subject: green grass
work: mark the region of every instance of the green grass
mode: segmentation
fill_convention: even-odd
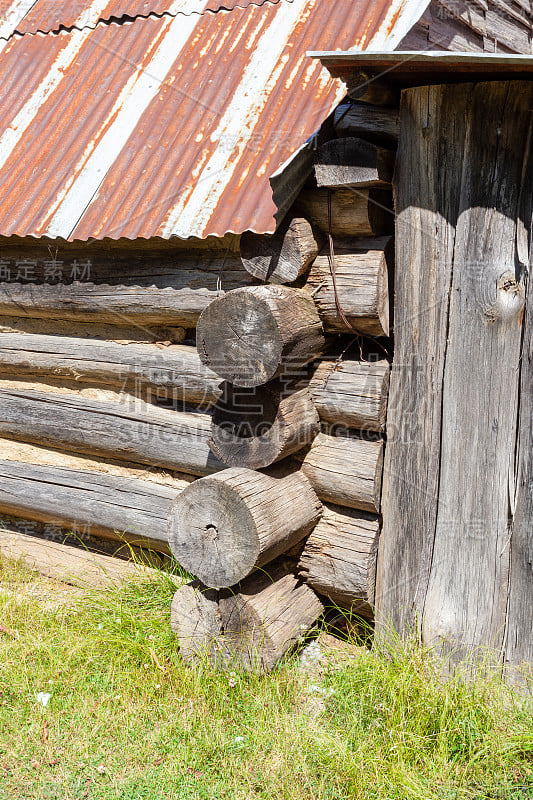
[[[168,624],[172,585],[163,577],[155,582],[101,593],[88,592],[72,605],[49,609],[27,593],[30,574],[19,567],[0,562],[0,587],[9,587],[14,594],[0,593],[0,679],[0,800],[18,798],[120,800],[250,800],[254,798],[389,800],[408,798],[417,800],[479,798],[533,798],[533,710],[528,698],[502,686],[496,677],[439,682],[430,656],[414,646],[398,646],[388,656],[358,648],[351,659],[335,662],[319,674],[307,673],[293,657],[265,678],[214,674],[206,664],[192,670],[183,664]],[[46,709],[35,701],[38,691],[53,694]]]

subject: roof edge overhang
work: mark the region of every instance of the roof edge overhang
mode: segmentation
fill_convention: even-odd
[[[373,50],[361,51],[329,52],[310,51],[306,55],[320,60],[334,78],[338,78],[351,83],[363,74],[365,80],[383,79],[390,83],[403,87],[440,83],[488,80],[533,79],[533,57],[528,55],[487,53],[477,54],[466,52],[432,51],[400,51],[388,52]]]

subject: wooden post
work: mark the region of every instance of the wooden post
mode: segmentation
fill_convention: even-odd
[[[180,496],[182,500],[171,507],[168,523],[169,544],[178,562],[206,585],[215,588],[232,586],[244,578],[256,567],[264,565],[303,539],[320,519],[322,506],[304,475],[298,472],[280,479],[242,468],[231,468],[213,476],[193,481]]]
[[[383,493],[384,524],[379,553],[377,592],[378,631],[384,635],[391,624],[402,634],[418,628],[426,645],[441,644],[458,656],[486,647],[515,662],[532,654],[533,620],[531,554],[532,519],[531,442],[531,331],[532,297],[529,291],[524,338],[524,283],[527,271],[533,183],[530,146],[533,82],[505,81],[411,88],[402,92],[400,136],[395,181],[396,203],[396,272],[395,349],[387,424],[388,432]]]

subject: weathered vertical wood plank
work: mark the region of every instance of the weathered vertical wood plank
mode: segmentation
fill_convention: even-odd
[[[454,651],[454,659],[480,648],[499,651],[503,642],[508,594],[510,550],[510,478],[514,465],[518,400],[519,370],[524,296],[517,250],[517,233],[521,189],[530,194],[531,182],[521,188],[525,146],[528,134],[533,85],[501,82],[474,85],[463,106],[458,99],[455,113],[467,117],[465,140],[448,139],[449,146],[463,151],[463,163],[460,208],[456,231],[443,386],[439,499],[430,578],[424,607],[423,638],[428,645],[442,644]]]
[[[519,416],[516,461],[516,500],[510,545],[511,566],[509,588],[509,600],[505,649],[505,660],[511,664],[519,664],[523,661],[533,662],[533,627],[532,623],[533,575],[533,281],[532,277],[533,260],[530,256],[530,263],[521,360],[521,374],[519,408]]]
[[[531,393],[530,346],[525,341],[520,412],[519,456],[521,467],[515,522],[511,526],[519,393],[522,329],[524,248],[532,214],[523,214],[523,197],[532,195],[532,178],[526,153],[533,100],[533,83],[512,81],[408,89],[402,95],[401,128],[396,177],[397,241],[395,324],[396,348],[390,392],[383,497],[384,523],[379,555],[377,595],[378,627],[383,631],[390,623],[402,634],[419,625],[425,644],[443,643],[460,655],[477,648],[502,649],[506,627],[508,659],[531,652],[532,603],[517,600],[531,584],[531,401],[523,396]],[[510,574],[510,558],[521,566],[521,576]],[[523,637],[527,640],[511,656],[510,645]]]
[[[378,630],[392,626],[400,632],[411,628],[422,610],[430,566],[433,535],[436,521],[439,469],[442,380],[457,198],[459,193],[460,160],[453,151],[443,150],[438,132],[446,127],[452,109],[440,103],[438,87],[423,87],[402,93],[401,110],[401,132],[395,174],[396,238],[395,309],[394,314],[395,351],[390,387],[387,423],[388,436],[383,480],[384,526],[379,549],[376,596]],[[451,191],[450,180],[455,181],[455,192]]]

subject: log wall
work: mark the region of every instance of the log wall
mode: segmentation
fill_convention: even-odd
[[[116,538],[174,555],[180,564],[201,581],[176,594],[172,622],[186,658],[194,659],[212,633],[208,654],[217,665],[239,664],[242,669],[270,669],[332,603],[371,617],[374,594],[375,556],[379,539],[382,465],[391,350],[389,285],[392,247],[392,174],[398,122],[398,108],[349,102],[316,152],[315,172],[273,237],[250,233],[210,244],[60,244],[53,257],[40,242],[3,242],[5,267],[0,285],[0,482],[0,514],[69,531],[83,527],[90,537]],[[263,641],[263,650],[256,658],[251,651]]]

